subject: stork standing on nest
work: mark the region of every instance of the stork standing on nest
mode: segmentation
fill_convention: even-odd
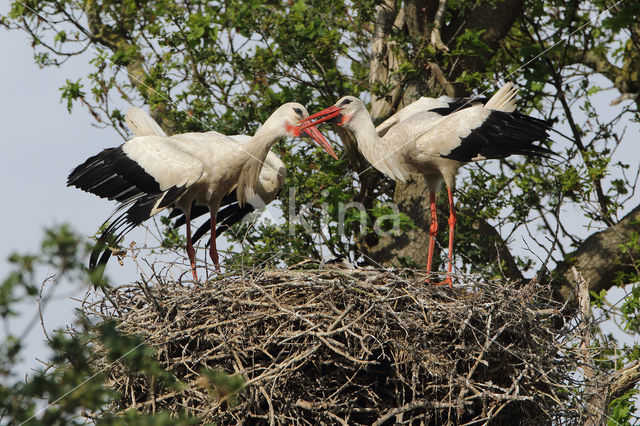
[[[503,86],[485,103],[478,99],[422,98],[395,114],[376,128],[363,102],[353,96],[345,96],[329,107],[303,120],[311,126],[330,120],[352,131],[362,154],[374,167],[396,181],[406,182],[412,173],[420,174],[424,177],[429,194],[431,215],[430,238],[427,265],[427,274],[431,272],[434,247],[438,227],[436,213],[436,193],[444,180],[447,188],[450,211],[449,226],[448,262],[446,279],[441,284],[452,284],[453,241],[456,218],[453,199],[454,180],[459,168],[469,162],[490,159],[501,159],[515,154],[533,156],[548,156],[554,153],[547,148],[532,143],[548,139],[549,123],[517,112],[514,100],[517,90],[510,82]]]
[[[273,152],[269,151],[266,157],[258,178],[255,189],[255,196],[249,198],[247,203],[241,206],[234,190],[224,197],[221,203],[221,207],[216,216],[216,236],[219,236],[235,224],[239,222],[248,214],[271,203],[278,195],[283,187],[287,172],[284,162]],[[167,136],[158,123],[143,110],[132,106],[125,115],[125,121],[135,136],[146,136],[150,135]],[[179,217],[172,225],[176,228],[186,224],[186,217],[180,209],[174,209],[168,218]],[[193,203],[191,209],[191,220],[208,213],[208,207]],[[209,229],[209,224],[207,220],[192,234],[192,243],[195,244]],[[252,138],[247,135],[231,135],[230,138],[239,142],[246,142]],[[223,137],[220,133],[212,131],[206,133]]]
[[[287,136],[298,137],[303,130],[336,159],[335,153],[321,133],[314,127],[305,126],[304,130],[299,127],[300,121],[308,116],[306,109],[299,103],[286,103],[276,110],[248,141],[239,142],[218,133],[186,133],[168,137],[153,135],[136,137],[118,147],[108,148],[76,167],[68,177],[67,185],[119,202],[118,208],[105,223],[110,222],[98,240],[90,258],[90,267],[96,267],[99,252],[104,250],[100,263],[105,263],[110,256],[109,243],[117,242],[127,232],[164,209],[174,207],[182,210],[186,217],[187,251],[194,279],[198,280],[195,265],[195,252],[191,239],[190,214],[192,204],[206,205],[211,213],[211,243],[209,253],[214,264],[219,271],[219,260],[215,242],[216,216],[223,198],[235,188],[238,201],[242,205],[255,194],[256,183],[269,149],[281,138]],[[126,210],[110,221],[122,209]]]

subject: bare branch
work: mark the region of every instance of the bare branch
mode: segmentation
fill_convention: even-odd
[[[448,47],[442,42],[440,30],[443,25],[444,21],[444,14],[446,7],[447,0],[440,0],[438,6],[434,20],[434,25],[431,34],[431,44],[438,49],[447,52],[449,51]]]

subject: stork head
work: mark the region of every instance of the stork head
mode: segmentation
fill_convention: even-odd
[[[330,155],[336,159],[338,159],[332,147],[318,129],[313,125],[305,125],[302,128],[301,124],[309,115],[304,106],[298,103],[293,102],[284,104],[273,113],[269,120],[276,117],[283,124],[286,134],[293,137],[299,137],[305,133],[315,141]]]
[[[366,111],[366,108],[363,102],[355,96],[345,96],[337,101],[334,105],[310,116],[303,120],[307,124],[300,127],[305,129],[305,126],[315,126],[320,123],[325,122],[331,122],[341,126],[349,127],[349,125],[355,116],[361,111]],[[318,118],[315,122],[311,120]]]

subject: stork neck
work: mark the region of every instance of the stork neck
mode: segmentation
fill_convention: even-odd
[[[243,150],[247,160],[244,163],[239,177],[237,191],[238,199],[242,205],[255,187],[261,170],[270,149],[277,141],[286,135],[281,126],[277,126],[267,120],[256,132],[252,138],[242,144]]]
[[[252,160],[260,164],[261,167],[271,147],[280,139],[286,135],[286,134],[273,126],[270,126],[266,123],[259,128],[251,139],[243,143],[243,146],[248,157],[247,162]]]
[[[363,113],[357,114],[347,123],[347,127],[351,129],[356,138],[359,150],[372,166],[392,179],[404,182],[408,177],[411,171],[407,168],[403,158],[406,149],[403,145],[395,143],[391,140],[380,138],[369,115],[366,111]]]
[[[368,114],[356,114],[348,124],[347,127],[351,129],[357,141],[358,147],[365,158],[375,167],[380,169],[381,162],[389,156],[391,150],[389,144],[385,143],[384,139],[380,138],[377,133],[373,122]]]

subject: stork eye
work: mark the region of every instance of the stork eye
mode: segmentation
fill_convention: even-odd
[[[350,99],[346,99],[342,102],[341,102],[339,106],[343,106],[348,104],[352,102],[352,100]]]
[[[293,109],[295,113],[301,116],[303,115],[302,110],[299,108],[295,108]]]

